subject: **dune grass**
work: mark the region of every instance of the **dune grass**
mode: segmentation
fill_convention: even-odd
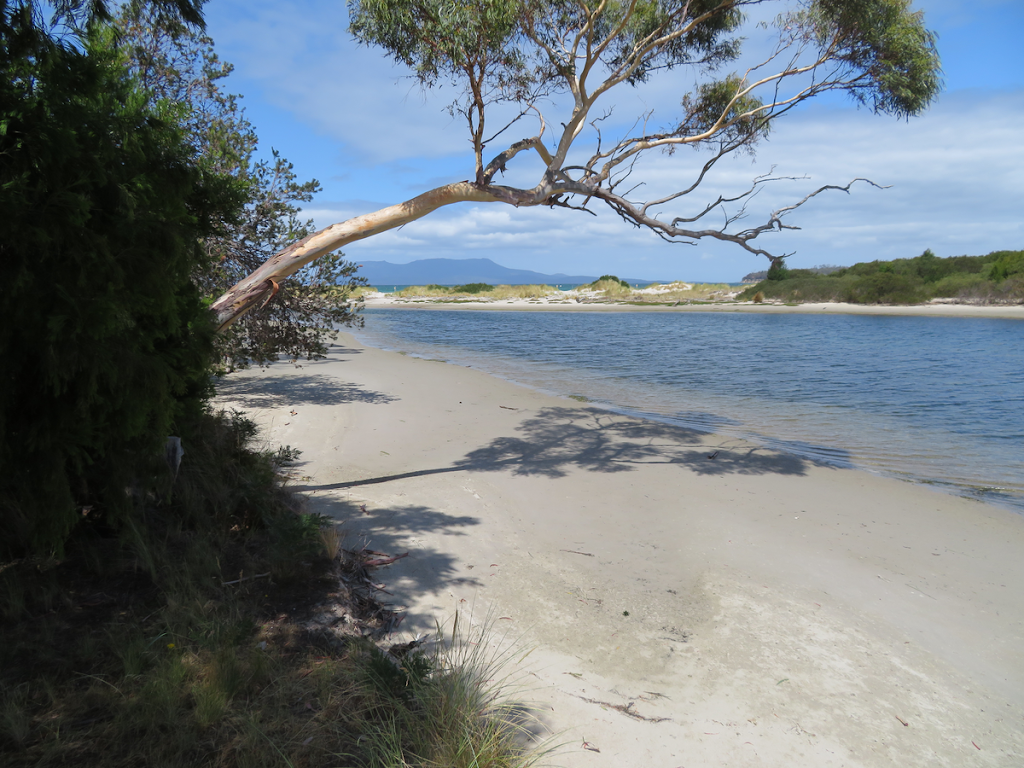
[[[482,300],[522,299],[537,298],[559,294],[558,290],[552,286],[542,285],[504,285],[480,287],[485,284],[471,284],[467,286],[446,287],[437,285],[417,286],[411,286],[393,294],[400,298],[441,298]]]
[[[240,414],[207,414],[186,444],[186,454],[170,500],[148,502],[134,528],[117,533],[88,518],[68,546],[63,561],[38,556],[0,564],[0,618],[4,625],[0,654],[0,764],[7,766],[238,766],[528,766],[536,760],[521,725],[512,726],[502,690],[491,685],[495,669],[449,638],[435,653],[396,658],[377,646],[387,640],[379,609],[351,591],[360,556],[344,549],[344,534],[333,521],[305,512],[301,498],[287,491],[285,480],[298,455],[294,450],[260,448],[255,426]],[[375,671],[382,664],[416,682],[402,689],[382,690]],[[348,633],[327,634],[317,628],[326,605]],[[459,761],[458,755],[486,757],[486,761]]]

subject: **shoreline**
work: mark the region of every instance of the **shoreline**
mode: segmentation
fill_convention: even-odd
[[[368,308],[432,310],[503,311],[608,312],[752,312],[763,313],[887,315],[937,317],[980,317],[1024,320],[1024,305],[984,305],[940,303],[913,305],[868,305],[820,302],[796,305],[769,303],[736,302],[681,304],[674,306],[659,304],[644,305],[619,302],[597,303],[577,303],[562,299],[555,301],[523,299],[505,299],[490,301],[475,301],[469,300],[447,301],[437,298],[397,299],[388,294],[366,297],[363,305]]]
[[[1024,518],[1001,508],[856,470],[823,467],[745,441],[632,418],[520,387],[475,370],[366,347],[346,333],[326,361],[233,374],[220,384],[220,402],[249,410],[274,441],[304,450],[297,485],[309,494],[311,509],[341,520],[351,539],[385,552],[411,554],[377,573],[394,602],[408,608],[401,631],[417,635],[459,611],[478,622],[490,615],[493,637],[507,635],[533,651],[522,668],[525,698],[538,701],[544,727],[568,744],[553,761],[565,766],[680,765],[1010,766],[1024,763]]]

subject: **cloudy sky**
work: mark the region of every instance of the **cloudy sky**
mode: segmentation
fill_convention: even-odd
[[[726,162],[692,207],[712,194],[741,191],[755,177],[774,169],[778,176],[809,178],[776,184],[759,197],[748,221],[756,223],[757,211],[793,203],[814,187],[865,177],[890,188],[881,191],[859,183],[850,192],[820,196],[789,219],[801,230],[762,237],[757,243],[775,253],[792,253],[791,267],[917,256],[927,248],[942,256],[1024,248],[1024,52],[1018,38],[1024,23],[1023,0],[914,0],[937,35],[946,90],[925,115],[906,121],[877,116],[835,96],[811,103],[779,121],[754,158],[745,156]],[[206,10],[209,31],[222,58],[236,65],[227,87],[239,94],[268,154],[272,146],[293,163],[301,179],[318,178],[324,189],[304,211],[321,227],[404,200],[438,185],[471,177],[474,165],[463,123],[446,113],[452,90],[425,93],[380,51],[357,45],[347,33],[347,7],[341,0],[210,0]],[[490,258],[508,267],[572,274],[618,274],[658,280],[738,281],[747,272],[765,268],[767,262],[731,244],[671,245],[606,213],[595,217],[571,211],[466,203],[443,209],[404,228],[346,247],[348,258],[403,263],[424,258]],[[653,109],[656,120],[672,121],[680,98],[693,83],[693,74],[676,72],[618,96],[612,123],[625,132],[636,116]],[[700,158],[686,151],[658,157],[636,172],[653,196],[689,184]],[[528,161],[511,170],[506,183],[534,186],[537,167]],[[544,105],[549,125],[564,120],[564,103]],[[509,142],[535,132],[535,123],[509,133]],[[762,44],[755,27],[748,33],[753,54]]]

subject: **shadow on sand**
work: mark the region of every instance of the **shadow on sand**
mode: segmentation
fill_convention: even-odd
[[[267,377],[254,377],[242,375],[228,376],[218,382],[216,388],[219,397],[230,399],[246,408],[270,408],[303,405],[333,405],[352,402],[375,404],[386,404],[398,399],[390,395],[365,389],[339,380],[331,376],[314,373],[296,373],[291,375]]]
[[[487,472],[508,471],[517,476],[564,477],[572,468],[603,473],[628,472],[648,465],[676,465],[701,475],[804,475],[814,461],[789,453],[748,443],[718,448],[709,447],[705,432],[661,423],[634,419],[596,408],[550,407],[523,421],[516,429],[518,435],[493,439],[490,444],[471,451],[452,465],[372,478],[306,487],[299,490],[333,490],[451,472]]]
[[[345,549],[354,550],[365,549],[390,555],[400,554],[409,549],[408,538],[423,534],[455,536],[466,536],[462,529],[481,524],[476,517],[451,515],[422,505],[397,506],[364,510],[362,505],[331,497],[310,497],[310,511],[332,517],[348,535],[343,544]],[[414,582],[413,591],[417,593],[439,593],[444,586],[452,583],[456,573],[454,558],[450,555],[418,544],[415,549],[415,569],[403,569],[403,579]],[[470,578],[460,578],[459,583],[480,587],[480,581]]]

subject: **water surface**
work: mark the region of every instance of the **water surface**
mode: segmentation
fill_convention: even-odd
[[[366,309],[366,327],[356,335],[367,344],[465,365],[553,394],[578,396],[615,410],[705,431],[740,436],[813,460],[928,483],[1024,511],[1024,322],[1004,319],[837,315],[601,312],[414,311]]]

